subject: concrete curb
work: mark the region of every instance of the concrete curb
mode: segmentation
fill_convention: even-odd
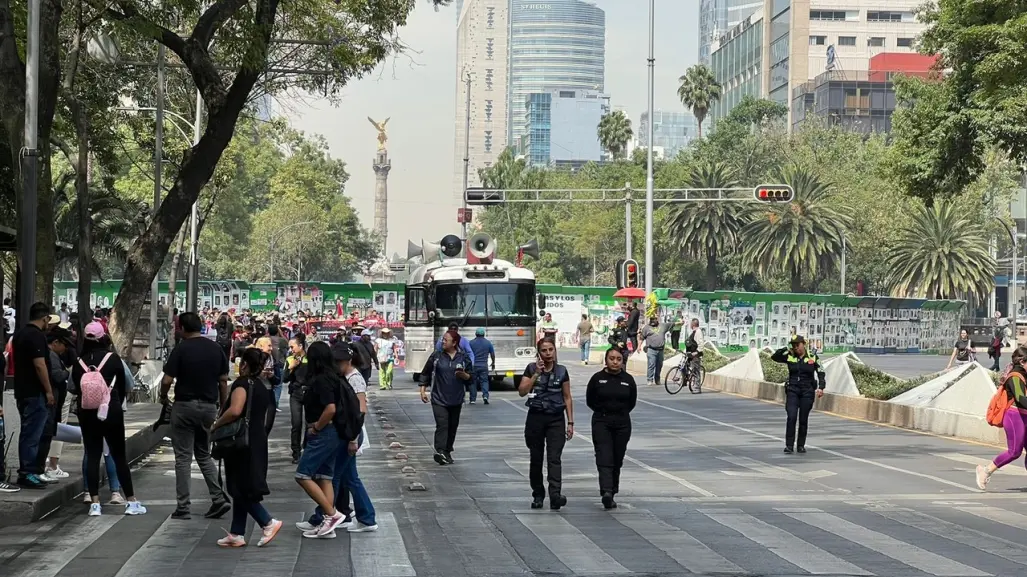
[[[75,467],[78,473],[70,475],[68,479],[45,490],[23,490],[8,499],[0,500],[0,527],[28,524],[39,520],[74,500],[78,496],[82,494],[83,478],[79,469]],[[163,438],[169,433],[169,427],[163,426],[156,431],[147,426],[129,435],[126,439],[126,448],[129,461],[133,463],[145,456],[155,447],[161,443]],[[103,475],[104,468],[100,467]]]
[[[1002,429],[988,425],[983,416],[975,416],[932,408],[901,405],[884,401],[826,393],[816,403],[815,410],[842,416],[971,441],[1000,446],[1005,446],[1005,435]],[[785,403],[785,387],[781,384],[745,380],[707,373],[704,388],[780,403]]]

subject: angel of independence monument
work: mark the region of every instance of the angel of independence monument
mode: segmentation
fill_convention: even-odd
[[[391,169],[391,162],[388,155],[387,146],[388,138],[386,128],[390,118],[377,122],[368,116],[369,121],[378,132],[377,138],[378,146],[372,166],[376,176],[375,180],[374,203],[374,224],[373,229],[382,244],[382,255],[386,254],[388,227],[388,176]],[[386,282],[393,282],[396,274],[390,269],[388,258],[384,256],[373,265],[369,281]]]

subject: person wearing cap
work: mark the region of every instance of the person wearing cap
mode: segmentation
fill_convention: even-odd
[[[774,352],[770,360],[788,365],[789,377],[785,384],[786,392],[786,409],[787,417],[784,452],[791,455],[795,449],[800,453],[806,453],[805,444],[808,427],[808,418],[816,398],[822,397],[826,386],[825,373],[817,355],[811,350],[807,349],[805,338],[796,334],[790,341],[789,345]],[[798,437],[796,440],[796,422],[798,422]]]
[[[491,359],[491,369],[495,371],[495,351],[492,342],[486,338],[485,328],[480,327],[475,330],[475,338],[471,340],[469,344],[473,354],[473,365],[472,380],[469,384],[469,404],[475,404],[478,390],[482,391],[483,404],[489,404],[489,363]]]
[[[616,324],[610,332],[607,339],[611,347],[621,349],[625,358],[627,355],[627,347],[628,339],[626,319],[622,316],[621,316],[616,319]]]
[[[99,495],[100,463],[104,455],[105,441],[113,460],[121,487],[128,502],[124,511],[125,515],[141,515],[148,512],[135,497],[132,475],[129,465],[126,448],[125,417],[123,406],[127,393],[124,365],[120,357],[104,343],[105,330],[99,322],[93,321],[84,328],[83,348],[78,362],[72,369],[70,390],[79,395],[78,417],[87,458],[88,492],[92,499],[89,511],[89,516],[98,516],[102,514]],[[83,377],[88,373],[98,372],[110,389],[110,396],[105,416],[101,409],[87,409],[82,407],[81,397]]]
[[[56,326],[48,333],[50,380],[56,399],[55,405],[49,412],[43,434],[40,439],[37,467],[44,471],[41,477],[44,481],[55,482],[60,479],[70,476],[58,467],[54,468],[47,467],[47,460],[50,455],[54,437],[57,433],[57,424],[62,421],[62,412],[67,396],[70,371],[66,369],[62,360],[72,346],[72,335],[70,330]]]
[[[379,385],[381,390],[391,389],[392,387],[394,369],[397,355],[397,341],[388,326],[381,329],[379,338],[375,342],[375,347],[377,351],[379,366]]]

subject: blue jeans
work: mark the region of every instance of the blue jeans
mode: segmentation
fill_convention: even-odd
[[[329,424],[315,435],[306,435],[306,445],[298,464],[295,476],[298,479],[311,479],[317,481],[334,479],[334,473],[337,454],[340,450],[345,451],[345,447],[340,448],[341,442],[333,424]]]
[[[104,461],[107,477],[108,485],[111,492],[116,492],[121,490],[121,488],[113,458],[109,454],[104,456]],[[87,455],[83,451],[82,473],[83,471],[84,491],[88,491],[88,476]]]
[[[279,408],[280,403],[280,399],[282,392],[282,388],[283,388],[282,384],[278,384],[273,386],[272,390],[273,392],[275,404],[275,409]]]
[[[579,343],[579,347],[581,352],[581,361],[586,363],[589,359],[590,353],[590,340],[584,340]]]
[[[348,503],[341,503],[348,493],[352,495],[354,513],[358,521],[366,525],[376,525],[375,511],[368,494],[358,475],[355,456],[350,455],[347,447],[340,447],[335,465],[335,475],[333,479],[333,486],[335,490],[335,508],[341,512],[348,508]],[[318,526],[323,520],[324,514],[319,505],[308,521],[311,525]],[[359,446],[362,442],[362,435],[357,441]]]
[[[657,349],[649,348],[647,351],[647,382],[652,383],[659,382],[661,375],[664,356],[663,349]]]
[[[472,402],[476,401],[478,388],[480,387],[482,394],[482,398],[487,400],[489,397],[489,372],[487,367],[473,367],[472,382],[470,393],[470,401]]]
[[[44,396],[41,394],[35,397],[17,400],[16,404],[21,420],[20,434],[18,443],[20,466],[18,472],[20,478],[29,475],[37,475],[43,472],[37,461],[40,442],[48,417],[48,412]]]
[[[239,499],[235,499],[232,504],[232,522],[230,531],[233,535],[246,536],[246,532],[247,516],[252,516],[256,523],[263,528],[272,522],[272,517],[260,502],[243,501]]]

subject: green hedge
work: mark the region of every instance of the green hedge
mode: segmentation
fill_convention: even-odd
[[[720,355],[715,355],[707,353],[703,358],[703,366],[708,374],[719,369],[736,360],[737,359]]]
[[[771,360],[771,354],[761,350],[759,354],[765,381],[773,383],[783,383],[787,381],[788,377],[788,372],[787,365],[783,363],[779,363]]]

